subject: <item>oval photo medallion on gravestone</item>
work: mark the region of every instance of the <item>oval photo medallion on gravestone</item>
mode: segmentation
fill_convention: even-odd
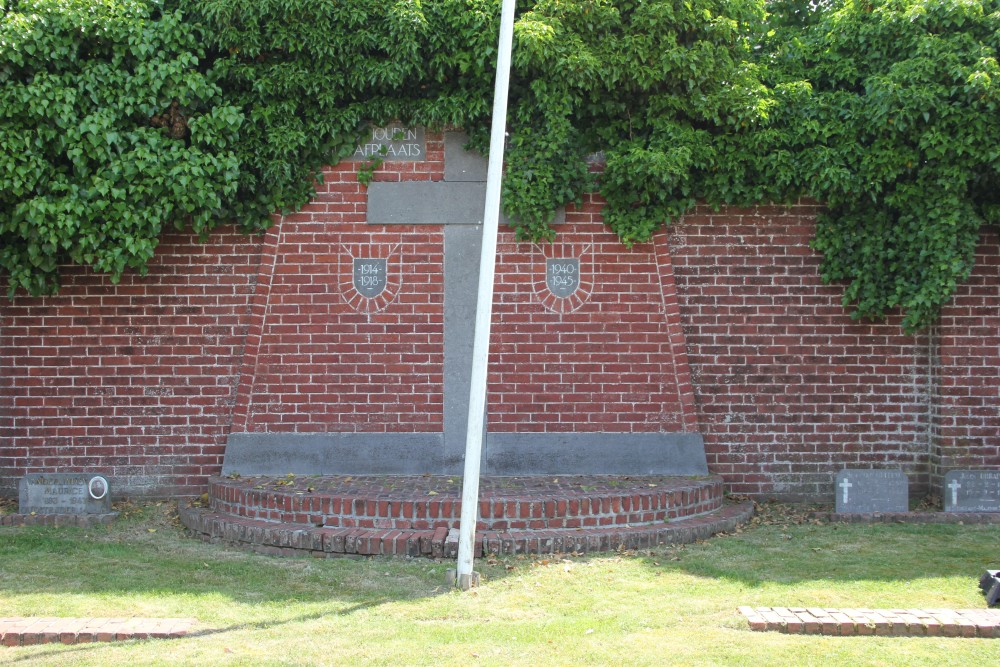
[[[387,258],[353,258],[353,284],[358,293],[367,298],[375,298],[383,292],[387,285]]]
[[[107,481],[104,477],[96,476],[91,478],[88,484],[88,493],[93,500],[103,500],[107,495],[109,486]]]
[[[19,483],[19,512],[25,514],[105,514],[110,512],[110,482],[105,476],[80,473],[28,473]]]
[[[546,258],[546,285],[553,295],[559,298],[568,298],[580,288],[580,258]]]

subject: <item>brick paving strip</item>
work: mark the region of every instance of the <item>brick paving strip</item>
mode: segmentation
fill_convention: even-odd
[[[1000,638],[1000,609],[973,609],[959,610],[937,609],[847,609],[813,608],[757,607],[740,606],[739,610],[748,620],[752,631],[773,631],[791,634],[811,634],[841,636],[921,636],[987,638]]]
[[[49,643],[76,644],[81,643],[118,641],[136,639],[161,639],[184,637],[196,623],[196,619],[186,618],[71,618],[39,617],[0,617],[0,646],[25,646]]]

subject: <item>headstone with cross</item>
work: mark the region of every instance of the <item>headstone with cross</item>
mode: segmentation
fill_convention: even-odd
[[[944,512],[1000,512],[1000,470],[954,470],[946,473],[944,483]]]
[[[905,512],[909,510],[908,489],[908,481],[906,475],[900,470],[844,469],[837,474],[835,482],[835,512],[844,513]]]

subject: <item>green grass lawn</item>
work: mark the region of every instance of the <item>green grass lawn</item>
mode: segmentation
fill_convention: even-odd
[[[1000,526],[817,524],[780,511],[739,533],[688,546],[631,554],[483,559],[476,562],[485,582],[469,594],[449,589],[444,582],[451,561],[387,559],[277,559],[209,545],[184,537],[167,504],[133,508],[113,526],[90,529],[0,528],[0,616],[108,616],[195,617],[199,625],[186,639],[0,649],[0,664],[133,666],[138,665],[805,665],[1000,665],[1000,640],[928,638],[819,637],[750,632],[737,606],[917,607],[984,608],[977,577],[1000,562]]]

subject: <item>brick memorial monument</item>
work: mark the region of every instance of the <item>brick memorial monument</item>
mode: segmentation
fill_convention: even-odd
[[[440,143],[431,142],[422,128],[392,126],[374,129],[351,159],[364,160],[381,156],[412,177],[372,182],[350,205],[351,214],[330,215],[347,207],[322,204],[344,198],[339,192],[317,197],[322,210],[285,220],[279,242],[339,253],[335,261],[299,267],[296,278],[275,270],[266,300],[272,316],[264,323],[255,353],[257,384],[242,387],[237,406],[245,406],[227,440],[222,474],[360,474],[459,473],[463,462],[487,160],[464,149],[465,136],[448,132]],[[706,456],[690,398],[686,360],[675,348],[679,328],[667,319],[663,304],[677,299],[660,277],[655,247],[629,250],[589,213],[559,212],[562,235],[553,245],[512,244],[507,231],[500,240],[495,308],[489,424],[484,443],[484,474],[708,474]],[[300,415],[309,404],[285,404],[288,386],[295,384],[335,397],[326,415]],[[621,256],[620,272],[596,275],[596,254]],[[634,340],[620,334],[620,319],[640,319],[645,334]],[[351,277],[344,283],[337,276],[345,260]],[[322,290],[303,288],[302,273],[312,285],[326,285]],[[304,363],[307,349],[317,363]],[[298,352],[287,346],[294,337]]]
[[[315,196],[303,209],[276,217],[265,234],[251,237],[223,225],[206,240],[187,229],[163,235],[145,276],[126,272],[119,283],[81,267],[65,267],[60,294],[34,298],[21,293],[0,303],[0,427],[0,493],[13,498],[26,475],[67,469],[101,471],[119,493],[138,498],[201,494],[219,473],[458,473],[463,453],[486,167],[460,134],[396,125],[366,132],[353,157],[322,169]],[[483,474],[710,474],[722,476],[729,494],[820,502],[838,492],[835,471],[863,468],[900,469],[915,493],[937,492],[953,507],[995,507],[992,495],[968,495],[983,479],[943,477],[954,469],[1000,470],[1000,234],[983,227],[972,274],[944,309],[933,333],[906,334],[895,316],[884,322],[857,321],[842,304],[843,288],[820,279],[821,257],[810,248],[822,202],[740,208],[699,205],[630,249],[604,223],[604,200],[594,191],[558,213],[553,242],[522,242],[506,224],[499,230]],[[857,501],[861,480],[847,478],[848,502]]]

